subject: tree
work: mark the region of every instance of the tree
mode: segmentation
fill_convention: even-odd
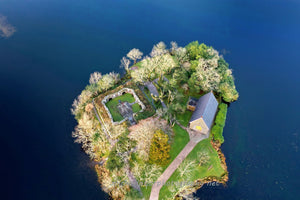
[[[180,48],[178,48],[174,51],[174,55],[176,59],[177,59],[180,64],[184,64],[183,63],[188,61],[189,58],[188,55],[186,48],[178,47]]]
[[[235,85],[232,86],[226,82],[222,82],[220,85],[220,93],[224,101],[229,102],[229,103],[237,100],[239,96],[239,95],[235,87]]]
[[[190,43],[186,46],[186,50],[187,49],[190,59],[191,60],[196,60],[200,58],[202,58],[207,59],[209,55],[207,51],[210,48],[208,47],[204,44],[203,43],[199,45],[198,41],[194,41]]]
[[[128,137],[133,140],[137,141],[137,150],[139,153],[140,158],[144,160],[144,161],[148,161],[149,155],[149,151],[152,140],[152,138],[156,130],[157,130],[161,129],[168,133],[168,129],[167,122],[158,118],[150,118],[143,120],[139,121],[137,125],[129,127],[129,129],[130,133]]]
[[[178,45],[175,41],[171,41],[170,43],[171,45],[170,52],[173,56],[174,55],[176,50],[178,49]]]
[[[127,57],[134,61],[134,64],[136,64],[136,60],[141,59],[143,54],[139,49],[133,48],[135,49],[133,49],[130,51],[129,52],[127,55]]]
[[[140,69],[136,69],[132,71],[131,72],[131,76],[134,81],[135,82],[137,83],[141,83],[145,82],[148,78],[146,71],[146,69],[144,68],[138,68]]]
[[[83,111],[85,107],[84,106],[85,103],[87,103],[87,101],[91,100],[93,93],[87,90],[83,90],[80,95],[76,98],[74,100],[72,105],[71,112],[71,113],[76,116],[74,117],[78,120],[80,118]]]
[[[103,190],[107,193],[109,193],[113,200],[114,199],[124,199],[125,193],[126,195],[130,188],[128,182],[129,184],[129,180],[127,175],[126,174],[126,169],[122,168],[119,170],[108,171],[106,168],[100,170],[100,171],[102,174],[104,170],[104,175],[101,174],[101,180],[99,177],[99,179],[101,182]]]
[[[101,80],[98,81],[98,87],[100,91],[106,91],[110,88],[114,86],[120,79],[119,74],[117,73],[111,72],[108,74],[103,75]]]
[[[221,77],[217,71],[218,64],[218,60],[214,58],[212,59],[203,59],[201,58],[200,57],[198,66],[196,68],[196,72],[191,76],[195,76],[196,78],[196,84],[200,86],[203,91],[207,92],[212,90],[214,91],[219,89],[219,85],[221,78]]]
[[[187,71],[186,73],[185,69],[181,68],[176,68],[174,71],[173,76],[172,74],[172,78],[176,80],[178,82],[176,83],[181,83],[181,81],[187,82],[186,81],[188,78]]]
[[[163,54],[165,55],[157,56],[151,59],[152,60],[154,65],[155,65],[155,71],[159,76],[160,81],[165,73],[170,73],[172,69],[173,69],[178,66],[177,65],[174,61],[174,59],[168,54]]]
[[[187,51],[189,55],[190,60],[196,60],[198,56],[200,53],[199,45],[198,41],[194,41],[190,43],[186,46]]]
[[[142,66],[143,67],[139,69],[136,73],[140,73],[139,72],[142,68],[144,71],[144,75],[143,77],[147,80],[149,80],[159,75],[159,79],[161,80],[163,75],[166,73],[170,73],[172,69],[173,69],[178,66],[174,61],[174,60],[170,54],[161,54],[163,55],[158,55],[154,57],[147,57],[141,62]]]
[[[205,165],[209,162],[210,158],[209,154],[205,151],[201,152],[199,152],[197,156],[198,156],[198,161],[200,166],[201,166]]]
[[[178,167],[179,176],[182,178],[184,176],[189,176],[191,172],[195,169],[196,165],[195,161],[194,160],[190,160],[186,159],[187,160],[184,160],[182,164]]]
[[[167,134],[166,134],[161,130],[157,130],[153,136],[150,148],[149,155],[149,160],[152,164],[153,163],[160,165],[165,165],[168,161],[170,156],[169,153],[170,149],[170,145],[168,142],[169,138]]]
[[[189,85],[186,83],[184,84],[183,84],[181,88],[183,89],[185,94],[187,93],[189,89]]]
[[[165,43],[161,41],[162,42],[157,43],[159,44],[154,45],[152,50],[150,54],[151,57],[159,56],[164,54],[167,53],[166,47]]]
[[[99,72],[95,72],[90,75],[89,83],[91,84],[95,84],[102,78],[102,74]]]
[[[124,68],[128,74],[130,64],[130,60],[125,57],[124,56],[121,60],[121,63],[120,68]]]
[[[120,156],[119,157],[115,148],[114,150],[110,151],[110,153],[107,161],[106,164],[107,169],[109,169],[111,171],[116,170],[114,169],[120,170],[124,165],[124,163]]]

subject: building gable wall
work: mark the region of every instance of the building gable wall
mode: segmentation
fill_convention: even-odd
[[[206,133],[210,130],[209,129],[203,119],[204,118],[200,118],[196,120],[195,120],[191,122],[190,121],[189,127],[194,130],[199,131],[201,131],[196,127],[199,126],[202,128],[201,132]]]

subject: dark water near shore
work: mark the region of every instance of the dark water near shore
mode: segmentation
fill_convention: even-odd
[[[226,126],[224,131],[225,142],[222,148],[227,160],[230,176],[227,188],[218,188],[206,187],[198,191],[197,195],[202,199],[300,199],[299,168],[300,109],[298,101],[300,96],[299,82],[300,12],[300,2],[295,0],[274,1],[241,1],[231,0],[183,1],[175,0],[156,1],[134,0],[130,1],[62,0],[0,0],[0,14],[7,16],[10,23],[16,27],[17,31],[13,36],[7,39],[0,38],[0,75],[1,171],[2,191],[0,195],[6,199],[107,199],[98,184],[96,175],[88,158],[73,141],[71,133],[76,123],[69,110],[73,100],[87,84],[90,73],[97,70],[102,72],[119,71],[119,60],[132,48],[136,47],[147,53],[151,50],[153,44],[160,41],[177,41],[181,46],[193,40],[204,42],[225,53],[225,58],[233,68],[240,99],[230,107]]]

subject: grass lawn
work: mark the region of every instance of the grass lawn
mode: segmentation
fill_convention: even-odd
[[[209,139],[205,139],[197,144],[190,154],[187,156],[186,160],[193,160],[197,161],[197,153],[199,152],[206,151],[209,155],[210,159],[207,165],[201,166],[198,165],[194,168],[191,171],[188,175],[183,175],[181,178],[178,169],[175,171],[169,179],[168,182],[178,182],[176,183],[185,182],[193,182],[197,180],[197,179],[201,179],[209,176],[220,177],[225,173],[223,172],[225,172],[221,166],[221,162],[216,151],[212,146]],[[159,199],[172,199],[174,194],[170,191],[169,190],[167,185],[165,185],[161,188],[160,192]]]
[[[188,110],[187,110],[182,114],[176,114],[176,118],[179,122],[180,124],[186,127],[188,126],[190,120],[193,113],[192,111]]]
[[[141,61],[137,62],[136,64],[132,64],[132,66],[130,67],[137,66],[139,68],[143,67],[142,66],[142,65]]]
[[[132,105],[133,112],[135,113],[140,111],[141,109],[140,105],[137,103],[136,103]]]
[[[119,121],[123,120],[123,118],[119,112],[117,106],[119,102],[119,100],[123,101],[127,101],[127,102],[131,103],[135,102],[135,100],[132,94],[127,93],[118,97],[114,98],[106,103],[106,105],[110,112],[112,116],[114,121]],[[137,109],[136,107],[135,109]]]
[[[150,184],[147,186],[141,186],[141,190],[145,199],[149,199],[151,193],[152,185]]]
[[[189,141],[189,135],[186,131],[176,124],[175,124],[173,128],[174,134],[173,143],[172,141],[170,152],[170,163],[169,161],[168,165],[164,166],[164,169],[166,169],[171,162],[172,162],[185,146]]]

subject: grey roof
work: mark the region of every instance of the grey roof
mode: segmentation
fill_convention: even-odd
[[[146,82],[145,85],[147,87],[151,94],[152,94],[158,97],[159,95],[159,94],[156,88],[153,84],[152,82]]]
[[[194,112],[190,120],[190,122],[194,121],[202,117],[208,128],[210,128],[212,124],[218,107],[218,103],[215,97],[212,92],[210,92],[201,97],[198,101]]]

